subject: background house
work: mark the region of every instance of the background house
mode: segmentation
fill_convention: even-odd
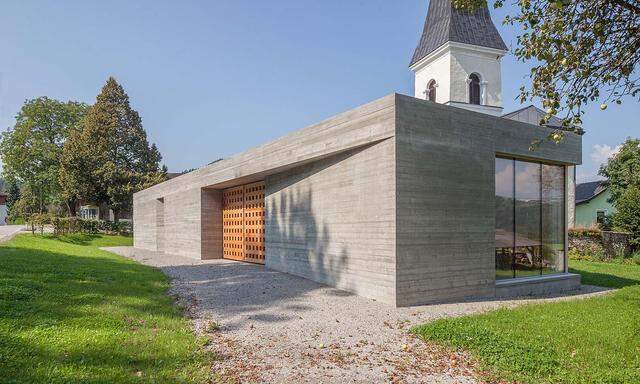
[[[97,204],[87,201],[78,201],[76,208],[77,215],[84,219],[102,220],[111,221],[115,221],[115,216],[113,211],[105,204]],[[131,221],[132,219],[132,214],[131,210],[124,210],[119,213],[118,220]]]
[[[590,227],[598,223],[602,223],[606,215],[614,214],[615,208],[608,200],[611,198],[609,189],[604,185],[604,181],[595,181],[577,185],[576,190],[575,223],[575,227]]]

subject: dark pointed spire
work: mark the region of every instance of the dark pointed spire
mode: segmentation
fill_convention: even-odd
[[[450,0],[430,0],[428,12],[422,36],[411,61],[410,67],[449,41],[457,42],[496,49],[507,50],[506,46],[491,19],[489,11],[486,5],[474,11],[467,11],[454,8]]]

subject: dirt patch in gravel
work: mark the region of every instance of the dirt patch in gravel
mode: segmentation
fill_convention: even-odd
[[[224,260],[202,261],[138,250],[128,247],[106,249],[146,264],[158,267],[172,279],[172,291],[186,308],[197,332],[207,334],[211,340],[209,348],[219,356],[212,369],[230,382],[309,383],[478,383],[479,369],[468,356],[423,341],[408,333],[410,327],[440,318],[481,312],[506,306],[514,306],[534,301],[530,299],[470,302],[405,308],[397,308],[284,273],[269,270],[259,266]],[[599,293],[595,287],[587,287],[570,297],[584,297]],[[536,299],[537,300],[561,300],[567,297]]]

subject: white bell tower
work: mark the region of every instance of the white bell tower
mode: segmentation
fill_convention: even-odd
[[[507,48],[492,21],[486,5],[472,12],[455,9],[449,0],[431,0],[422,36],[411,61],[410,68],[415,74],[415,97],[466,109],[498,116],[502,115],[501,59],[507,52]]]

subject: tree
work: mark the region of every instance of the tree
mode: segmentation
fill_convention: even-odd
[[[616,201],[615,205],[616,211],[613,217],[613,223],[615,228],[631,233],[631,238],[630,243],[636,247],[640,246],[640,189],[636,186],[631,186],[622,193]]]
[[[622,145],[618,153],[600,167],[599,174],[607,178],[606,182],[611,194],[611,202],[615,204],[618,199],[623,195],[628,188],[635,187],[640,188],[640,139],[634,139],[628,138]]]
[[[149,145],[139,114],[131,108],[128,95],[112,76],[110,77],[97,97],[96,102],[90,109],[83,122],[81,130],[72,136],[65,147],[62,170],[60,174],[60,179],[68,196],[84,197],[98,204],[104,203],[112,209],[117,221],[119,212],[130,208],[132,204],[132,194],[164,180],[166,176],[160,166],[161,156],[155,144]]]
[[[87,105],[71,101],[65,103],[45,97],[40,97],[32,100],[27,100],[16,117],[16,122],[13,128],[3,133],[0,142],[0,153],[3,163],[3,172],[9,184],[18,184],[29,191],[29,198],[34,199],[27,204],[32,210],[36,204],[38,212],[44,212],[49,204],[62,204],[62,198],[58,181],[58,175],[64,143],[71,134],[78,129],[79,124],[87,110]]]
[[[7,207],[7,211],[11,214],[12,213],[12,209],[16,203],[16,202],[20,200],[21,194],[19,185],[15,182],[9,182],[5,185],[7,185],[7,199],[6,203]]]
[[[548,113],[546,119],[555,114],[564,114],[566,128],[578,129],[581,124],[585,106],[591,102],[600,101],[602,109],[606,109],[609,102],[620,104],[627,95],[640,100],[640,76],[637,67],[640,57],[640,5],[637,0],[603,0],[581,1],[557,0],[518,0],[519,12],[506,18],[504,23],[517,24],[523,31],[517,38],[518,45],[513,52],[516,58],[523,61],[534,59],[538,62],[531,69],[532,86],[528,89],[522,86],[520,97],[522,102],[531,99],[540,99]],[[457,8],[472,9],[486,5],[486,0],[451,0]],[[557,131],[549,136],[557,141],[562,139],[563,131]],[[504,0],[494,0],[494,7],[502,7]]]
[[[618,153],[601,166],[599,174],[607,178],[606,184],[611,194],[610,202],[615,206],[616,211],[612,219],[614,227],[628,232],[632,233],[632,244],[636,246],[640,246],[640,139],[634,139],[628,138],[622,145]]]

